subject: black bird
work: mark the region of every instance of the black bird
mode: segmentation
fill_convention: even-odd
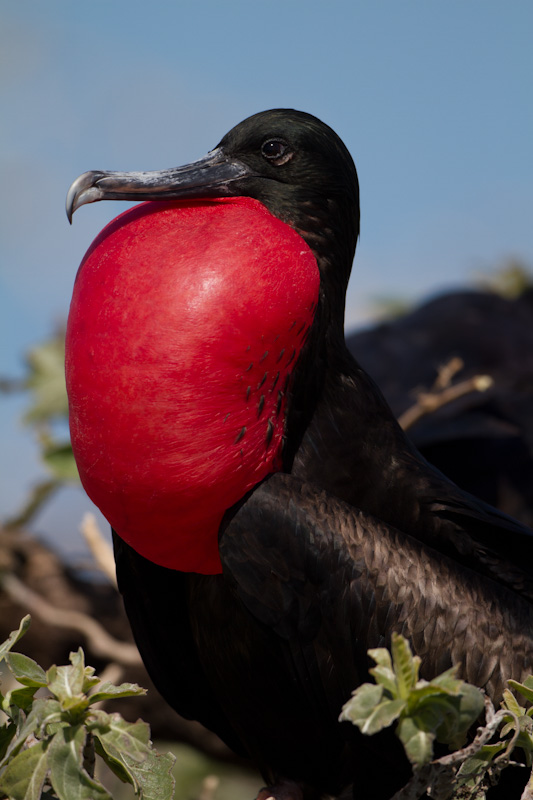
[[[393,736],[363,737],[352,725],[337,722],[342,705],[368,674],[367,648],[387,645],[394,630],[407,636],[422,659],[426,678],[456,663],[463,678],[484,687],[497,701],[508,677],[522,679],[533,670],[533,577],[530,530],[457,488],[422,458],[401,430],[377,386],[346,349],[343,327],[345,293],[359,231],[358,175],[346,147],[330,128],[309,114],[281,109],[254,115],[232,129],[206,158],[182,168],[156,173],[85,172],[72,186],[67,203],[68,216],[82,204],[103,199],[165,200],[159,217],[152,204],[113,224],[94,243],[80,269],[67,333],[67,365],[73,444],[85,484],[124,528],[114,540],[119,584],[138,646],[156,686],[179,714],[199,720],[259,767],[274,796],[312,800],[353,785],[354,798],[387,798],[407,780],[409,771]],[[128,471],[138,468],[129,457],[120,460],[120,479],[113,478],[116,441],[133,447],[146,428],[152,434],[152,417],[135,418],[137,402],[157,415],[162,400],[145,371],[146,398],[134,393],[135,358],[151,358],[161,339],[126,345],[133,326],[161,310],[144,303],[149,284],[124,299],[124,325],[112,317],[123,278],[106,277],[110,259],[135,258],[135,245],[157,247],[148,227],[162,217],[161,230],[178,206],[168,201],[190,199],[183,207],[211,214],[206,198],[252,197],[300,235],[315,256],[320,278],[318,301],[305,306],[313,315],[299,358],[292,358],[280,399],[282,412],[269,417],[266,446],[283,429],[282,460],[228,508],[219,530],[220,573],[206,574],[164,566],[164,557],[145,558],[124,540],[145,512],[135,489],[128,494]],[[163,536],[157,515],[151,528],[146,514],[145,538],[129,538],[143,549]],[[148,454],[143,481],[158,467],[158,452]],[[278,380],[271,369],[249,393]],[[244,425],[232,444],[245,443],[248,433]],[[256,408],[260,419],[265,401],[266,389]],[[166,364],[159,364],[163,380],[169,381]],[[112,337],[121,335],[127,340],[124,349]],[[125,498],[136,504],[130,519]],[[118,402],[127,422],[113,412]],[[238,301],[239,287],[232,287],[231,299]],[[173,409],[165,407],[161,418],[167,420]],[[198,501],[198,514],[210,503]],[[114,325],[110,344],[106,325]]]
[[[441,367],[458,358],[463,365],[454,380],[459,383],[479,375],[490,375],[493,385],[486,391],[468,393],[419,420],[409,431],[409,437],[426,458],[459,486],[531,527],[533,522],[533,292],[529,288],[516,298],[508,299],[490,291],[472,290],[457,291],[427,301],[404,316],[378,325],[347,337],[348,348],[371,373],[398,418],[415,402],[416,390],[429,390]]]

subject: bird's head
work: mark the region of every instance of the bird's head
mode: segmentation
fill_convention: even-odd
[[[359,191],[356,169],[347,148],[331,128],[312,115],[291,109],[274,109],[253,115],[237,125],[224,136],[218,145],[203,158],[184,166],[157,171],[139,172],[92,171],[84,173],[72,185],[67,196],[67,214],[70,221],[75,210],[84,204],[104,200],[147,200],[200,199],[230,196],[249,196],[260,201],[276,216],[293,227],[304,239],[315,254],[324,281],[335,283],[335,295],[344,296],[359,232]]]
[[[68,219],[80,205],[106,199],[148,201],[111,222],[90,246],[78,273],[67,328],[67,374],[72,442],[82,481],[88,493],[120,535],[148,559],[178,569],[207,572],[220,570],[217,533],[224,512],[273,470],[289,469],[323,386],[328,343],[342,335],[345,292],[359,228],[358,179],[349,152],[333,131],[313,116],[292,110],[275,110],[254,115],[232,129],[206,157],[182,167],[153,172],[86,172],[73,183],[67,198]]]

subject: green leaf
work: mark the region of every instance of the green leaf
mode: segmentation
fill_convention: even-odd
[[[473,777],[481,775],[487,768],[496,756],[505,750],[507,743],[501,743],[483,745],[478,752],[464,761],[457,773],[460,778],[465,779],[469,779]]]
[[[361,732],[367,735],[372,735],[391,725],[397,719],[404,710],[406,706],[406,701],[400,698],[393,700],[386,700],[376,706],[372,712],[367,718],[362,725],[359,724]]]
[[[390,670],[392,673],[392,663],[391,656],[389,652],[386,648],[376,648],[374,649],[369,649],[368,654],[376,663],[380,667]]]
[[[85,693],[87,693],[95,686],[101,682],[99,677],[94,675],[95,669],[89,665],[84,668],[84,675],[82,691]]]
[[[63,710],[68,713],[69,717],[68,718],[70,722],[76,722],[81,721],[80,717],[87,709],[89,705],[89,699],[84,693],[69,697],[65,697],[61,705]]]
[[[457,749],[464,744],[468,730],[478,717],[484,706],[482,693],[477,688],[461,682],[461,694],[451,694],[443,691],[418,695],[419,701],[413,704],[412,699],[419,689],[412,690],[410,697],[409,714],[418,719],[419,725],[429,732],[434,733],[438,741]],[[423,688],[429,688],[433,686],[432,682]]]
[[[120,760],[112,757],[102,746],[98,737],[93,737],[96,754],[100,756],[115,775],[124,783],[132,784],[132,778],[129,772]]]
[[[67,704],[74,698],[77,700],[83,695],[83,689],[85,677],[85,671],[83,652],[81,648],[76,653],[70,653],[71,666],[62,666],[58,667],[54,665],[48,670],[47,675],[49,691],[57,698],[62,705]]]
[[[145,760],[139,764],[130,764],[130,768],[135,780],[135,784],[138,788],[139,795],[142,800],[171,800],[174,796],[175,781],[172,774],[175,758],[171,753],[161,754],[152,749]],[[128,760],[128,753],[125,758]]]
[[[447,690],[435,684],[434,682],[418,681],[415,687],[410,690],[408,700],[408,705],[409,711],[414,710],[418,707],[421,702],[427,702],[429,698],[448,698],[450,695]]]
[[[526,708],[520,705],[517,699],[512,692],[507,689],[503,690],[503,699],[501,703],[501,707],[503,710],[507,710],[519,717],[525,714]]]
[[[370,670],[378,684],[364,684],[356,690],[343,708],[340,719],[349,721],[358,726],[363,733],[372,735],[398,720],[397,733],[412,764],[418,767],[430,760],[433,753],[433,743],[435,739],[456,749],[464,743],[468,730],[482,712],[484,705],[481,691],[455,677],[455,668],[449,669],[430,682],[418,679],[420,658],[413,656],[408,641],[398,634],[393,634],[391,647],[392,657],[383,647],[367,651],[376,662],[377,666]]]
[[[442,696],[435,696],[420,705],[412,716],[419,728],[430,734],[440,742],[448,745],[457,738],[461,738],[459,744],[463,744],[464,732],[459,730],[459,714],[457,698]]]
[[[88,722],[88,727],[94,736],[98,737],[105,751],[113,755],[119,754],[123,751],[127,751],[131,758],[140,762],[144,759],[151,744],[149,726],[144,722],[140,720],[134,723],[128,722],[117,713],[109,714],[98,710]]]
[[[54,418],[66,418],[68,414],[68,404],[66,392],[64,368],[64,334],[60,332],[45,343],[35,347],[28,353],[27,360],[29,371],[27,386],[32,392],[33,402],[24,419],[25,423],[47,422]]]
[[[45,671],[32,659],[27,656],[20,653],[7,653],[5,659],[8,667],[18,682],[25,686],[32,687],[43,687],[47,685],[47,677]]]
[[[457,731],[453,738],[450,738],[448,742],[452,747],[462,747],[468,730],[476,721],[483,711],[484,707],[484,700],[482,691],[478,688],[468,683],[463,682],[459,698],[459,714]]]
[[[396,698],[398,694],[398,686],[393,672],[381,667],[377,667],[369,670],[369,672],[374,678],[376,682],[384,687],[386,691],[390,694],[392,698]]]
[[[146,694],[146,690],[138,685],[133,683],[123,683],[117,686],[109,682],[106,682],[101,684],[97,692],[93,693],[89,699],[89,703],[92,704],[110,699],[115,699]]]
[[[398,688],[398,695],[403,699],[407,699],[410,691],[415,686],[418,679],[418,675],[420,660],[417,656],[413,657],[411,649],[408,642],[403,636],[393,633],[391,645],[392,659],[394,671]]]
[[[128,780],[144,800],[170,800],[173,795],[174,781],[171,775],[174,758],[171,754],[160,755],[151,746],[149,726],[145,722],[128,723],[117,714],[107,714],[103,712],[95,712],[94,719],[91,723],[90,727],[98,747],[98,751],[114,772],[123,780]]]
[[[352,695],[351,699],[346,702],[339,717],[339,721],[348,721],[361,727],[377,705],[381,702],[384,690],[384,686],[366,683],[360,686]]]
[[[450,694],[457,694],[460,692],[464,682],[456,677],[457,670],[457,666],[455,666],[450,668],[433,679],[431,681],[431,685],[440,687],[441,688]]]
[[[25,686],[25,687],[12,690],[8,692],[5,699],[7,704],[10,706],[14,706],[25,711],[29,711],[30,710],[34,700],[34,696],[39,687],[36,686]]]
[[[501,728],[500,735],[502,739],[518,729],[518,735],[514,746],[521,748],[525,755],[526,764],[530,767],[533,760],[533,721],[531,718],[533,711],[531,708],[527,709],[519,704],[515,696],[507,689],[503,693],[503,700],[501,704],[503,711],[508,710],[516,716],[517,722],[513,719],[509,718],[507,723]],[[531,690],[531,685],[533,679],[529,678],[522,685],[514,681],[507,682],[519,692],[527,697],[527,693]],[[529,680],[530,686],[527,685]]]
[[[23,711],[16,705],[8,703],[8,696],[5,697],[2,702],[1,710],[7,717],[6,725],[10,725],[11,723],[15,726],[15,730],[18,731],[25,721],[26,717]],[[2,763],[0,759],[0,768]]]
[[[83,687],[83,681],[88,675],[86,671],[85,662],[85,655],[83,650],[80,646],[77,651],[72,651],[69,655],[69,659],[71,663],[73,668],[81,673],[81,678],[82,684],[80,690],[81,691]],[[90,667],[88,669],[91,677],[94,673],[94,668]]]
[[[61,718],[61,710],[59,704],[51,698],[40,698],[34,700],[30,713],[25,717],[19,710],[19,721],[14,720],[17,724],[17,730],[0,764],[0,769],[5,766],[8,761],[22,748],[30,734],[41,736],[47,726]]]
[[[533,677],[529,677],[523,684],[513,680],[508,680],[508,683],[511,688],[518,692],[527,700],[533,703]],[[504,698],[509,698],[514,696],[509,692],[504,689]],[[509,710],[514,711],[514,713],[519,713],[509,706],[508,705]],[[515,699],[515,703],[518,704]],[[522,713],[524,713],[522,709]]]
[[[48,749],[48,759],[50,767],[50,774],[52,786],[60,800],[112,800],[109,794],[99,782],[89,776],[83,766],[83,749],[86,737],[85,728],[81,725],[58,728]]]
[[[398,688],[395,675],[392,666],[391,656],[389,652],[386,648],[377,648],[368,650],[368,655],[375,661],[377,666],[368,671],[374,678],[376,682],[384,686],[386,690],[390,693],[393,698],[396,698],[398,694]]]
[[[144,800],[171,800],[174,795],[175,781],[171,773],[176,759],[171,753],[161,754],[151,749],[143,761],[132,761],[126,752],[121,753],[121,758],[113,756],[102,747],[97,738],[95,738],[96,750],[108,766],[119,779],[134,786],[136,793]]]
[[[61,481],[68,481],[79,482],[79,474],[74,457],[71,442],[60,442],[52,441],[44,447],[41,454],[46,467],[51,471],[55,478]]]
[[[4,659],[6,655],[21,637],[25,634],[29,627],[31,620],[30,615],[26,615],[21,621],[18,629],[11,632],[9,636],[0,646],[0,662]]]
[[[10,722],[0,726],[0,759],[3,759],[9,745],[14,737],[16,733],[17,727],[14,722]]]
[[[85,667],[83,651],[81,646],[78,651],[70,653],[71,666],[53,667],[48,671],[49,684],[48,688],[59,700],[64,711],[68,712],[70,721],[73,721],[73,717],[78,717],[89,707],[89,699],[85,693],[84,688],[93,686],[97,679],[93,677],[94,669]]]
[[[433,742],[435,738],[435,734],[428,732],[416,717],[408,717],[400,720],[397,729],[397,734],[402,742],[406,753],[410,761],[414,768],[419,768],[431,760],[433,753]]]
[[[383,665],[379,665],[374,668],[370,668],[369,672],[377,683],[382,685],[391,696],[391,697],[396,698],[398,694],[398,688],[396,679],[393,670]]]
[[[48,769],[48,760],[45,742],[40,741],[15,756],[9,763],[0,779],[0,792],[2,792],[12,800],[40,800],[43,785]]]
[[[389,726],[399,717],[406,705],[406,701],[400,698],[395,700],[383,699],[384,687],[380,685],[368,684],[362,685],[353,693],[352,697],[344,706],[340,716],[340,721],[349,721],[358,726],[363,734],[372,735]]]

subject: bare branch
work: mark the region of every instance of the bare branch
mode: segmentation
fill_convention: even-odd
[[[398,419],[399,423],[404,430],[408,430],[422,417],[463,396],[475,392],[483,392],[490,388],[493,384],[493,379],[487,375],[478,375],[471,378],[436,392],[421,392],[418,396],[417,402],[403,413]]]
[[[61,488],[62,481],[57,478],[52,478],[38,483],[31,491],[22,509],[19,510],[14,517],[9,518],[3,521],[3,526],[7,529],[17,529],[25,525],[34,518],[37,513],[52,496],[57,491]]]
[[[113,552],[111,547],[108,542],[104,537],[98,526],[95,516],[90,513],[86,513],[83,518],[80,525],[80,530],[87,543],[96,562],[98,567],[106,576],[114,587],[117,588],[116,572]]]
[[[431,389],[432,393],[438,392],[449,387],[456,374],[464,368],[464,361],[458,357],[453,357],[446,364],[442,365],[438,368],[438,375]]]
[[[533,800],[533,772],[521,796],[521,800]]]
[[[207,775],[203,780],[201,790],[199,795],[198,800],[215,800],[216,793],[220,783],[220,779],[215,775]]]
[[[55,607],[28,587],[13,574],[7,574],[2,577],[1,586],[12,599],[27,609],[39,619],[49,625],[76,630],[86,637],[89,648],[97,656],[126,665],[141,665],[141,659],[137,649],[134,645],[114,639],[107,632],[97,621],[82,612]]]
[[[104,669],[99,672],[99,676],[102,683],[107,682],[119,685],[123,680],[125,671],[124,666],[115,662],[111,662],[106,665]]]

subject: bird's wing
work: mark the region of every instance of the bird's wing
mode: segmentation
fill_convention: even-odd
[[[418,495],[421,512],[431,520],[431,532],[428,525],[427,536],[418,537],[436,549],[454,558],[475,571],[483,573],[523,596],[529,601],[533,601],[533,531],[525,525],[470,494],[460,489],[432,467],[425,464]]]
[[[286,642],[294,670],[315,701],[328,686],[327,702],[337,707],[367,675],[367,649],[389,644],[393,630],[406,635],[423,660],[425,676],[432,676],[456,663],[467,680],[486,687],[495,697],[502,691],[505,678],[527,674],[533,669],[533,608],[526,599],[376,519],[341,502],[312,486],[283,473],[269,477],[248,496],[222,532],[220,547],[225,577],[249,612]]]
[[[348,337],[348,348],[377,382],[396,416],[400,415],[413,404],[413,391],[417,386],[429,389],[437,376],[438,367],[459,356],[464,364],[454,383],[485,373],[493,378],[493,387],[484,392],[472,392],[445,405],[417,421],[409,431],[410,437],[427,458],[461,487],[533,526],[533,294],[531,290],[515,300],[508,300],[492,292],[465,291],[439,296],[400,318]]]

